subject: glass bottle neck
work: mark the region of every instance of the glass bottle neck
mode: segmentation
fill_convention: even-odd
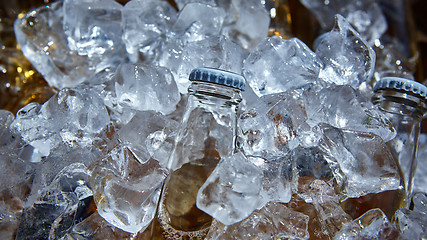
[[[395,138],[389,141],[388,143],[394,156],[395,156],[403,173],[403,177],[405,185],[406,195],[406,203],[408,204],[412,194],[413,182],[417,166],[417,162],[418,140],[420,132],[420,124],[422,119],[426,113],[427,109],[427,101],[423,98],[404,92],[389,90],[380,90],[374,95],[372,100],[389,119],[395,129],[397,134]]]
[[[397,91],[391,90],[380,90],[374,95],[372,100],[374,104],[378,105],[379,109],[387,113],[392,114],[400,115],[407,120],[412,120],[416,122],[421,121],[427,111],[427,100],[417,96],[404,92]]]
[[[237,122],[237,116],[238,106],[241,100],[240,90],[229,87],[216,84],[201,82],[192,82],[189,88],[189,92],[187,104],[175,142],[168,165],[169,169],[175,170],[187,163],[197,162],[198,165],[205,164],[203,159],[208,159],[207,155],[222,157],[234,151],[236,146]]]
[[[192,82],[188,89],[189,95],[190,97],[194,95],[195,99],[190,99],[193,100],[198,101],[203,104],[212,105],[220,108],[223,107],[231,107],[240,103],[242,99],[241,100],[240,90],[233,88],[216,84],[204,82]]]

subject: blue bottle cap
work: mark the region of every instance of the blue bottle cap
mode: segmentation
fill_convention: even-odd
[[[244,91],[245,89],[245,81],[244,77],[238,74],[223,70],[211,68],[201,67],[195,69],[190,73],[189,78],[190,81],[199,81],[208,82],[235,88]]]
[[[383,78],[375,84],[374,88],[374,92],[376,92],[380,90],[396,90],[406,92],[413,95],[417,96],[421,98],[427,99],[427,86],[415,81],[403,78],[397,77],[386,77],[384,78]]]

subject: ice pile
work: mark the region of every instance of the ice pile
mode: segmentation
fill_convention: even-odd
[[[329,29],[333,24],[334,15],[339,14],[345,17],[349,23],[351,23],[356,29],[371,45],[383,35],[387,28],[387,21],[379,5],[376,1],[365,0],[349,1],[331,0],[327,1],[317,0],[300,0],[304,5],[313,12],[323,29]]]
[[[243,74],[247,80],[247,91],[244,95],[238,125],[238,150],[232,154],[220,150],[221,160],[198,193],[197,206],[214,218],[206,239],[298,239],[321,238],[339,239],[364,238],[396,238],[411,239],[425,237],[427,195],[418,192],[412,199],[413,208],[396,210],[374,204],[359,214],[349,211],[350,201],[379,197],[383,194],[402,191],[400,170],[386,143],[397,135],[390,122],[370,101],[372,80],[392,70],[405,71],[390,63],[400,55],[386,54],[383,45],[387,24],[376,1],[302,1],[317,17],[326,33],[319,37],[313,50],[297,38],[285,39],[267,36],[270,17],[260,1],[176,0],[177,10],[166,1],[132,0],[123,6],[112,0],[65,0],[34,10],[15,22],[16,37],[24,54],[57,92],[52,98],[42,105],[30,103],[15,114],[0,110],[0,165],[3,178],[0,190],[0,238],[32,239],[144,239],[147,228],[155,216],[162,184],[170,170],[167,165],[183,113],[190,70],[201,66],[219,68]],[[212,127],[218,146],[230,146],[232,139],[217,136],[231,135],[230,129],[221,129],[218,116],[194,113],[190,118],[205,118],[206,125],[185,129],[203,134]],[[190,154],[197,155],[200,142],[178,142]],[[415,183],[416,191],[425,192],[421,184]],[[424,181],[422,168],[416,179]]]

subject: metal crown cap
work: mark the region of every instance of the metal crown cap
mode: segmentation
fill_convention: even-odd
[[[407,92],[422,98],[427,99],[427,86],[415,81],[403,78],[397,77],[386,77],[384,78],[383,78],[375,84],[374,88],[374,92],[377,92],[379,90],[397,90]]]
[[[189,78],[190,81],[199,81],[208,82],[235,88],[244,91],[245,89],[245,78],[238,74],[231,72],[223,70],[211,68],[201,67],[195,69],[190,73]]]

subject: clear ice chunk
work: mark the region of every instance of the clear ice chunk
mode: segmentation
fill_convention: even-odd
[[[24,141],[33,146],[43,156],[48,156],[50,151],[62,143],[70,147],[85,146],[91,147],[95,140],[95,136],[101,132],[107,125],[110,121],[107,110],[102,100],[98,94],[88,89],[69,89],[65,88],[60,91],[40,107],[37,103],[30,103],[18,111],[16,118],[12,124],[13,128],[20,133]]]
[[[170,29],[177,16],[176,10],[166,1],[148,0],[133,0],[126,3],[122,10],[123,40],[126,45],[127,52],[133,62],[137,62],[141,54],[145,55],[141,57],[147,58],[147,52],[153,52],[158,47],[165,37],[166,34]]]
[[[304,175],[302,171],[296,178],[294,193],[290,202],[284,205],[288,207],[292,210],[309,216],[308,229],[310,236],[320,239],[331,239],[343,226],[343,225],[351,221],[352,219],[341,207],[339,199],[339,195],[336,194],[333,185],[333,181],[328,180],[328,182],[316,178],[316,176]],[[329,178],[322,178],[326,180]]]
[[[303,42],[296,38],[285,40],[275,36],[266,39],[258,44],[255,48],[244,61],[243,68],[243,74],[255,93],[259,96],[276,93],[283,92],[292,88],[299,87],[316,82],[319,72],[323,66],[320,60]]]
[[[117,68],[115,79],[115,92],[117,100],[117,103],[128,108],[141,111],[148,110],[158,111],[167,114],[175,110],[176,106],[180,99],[178,88],[173,76],[168,69],[152,65],[140,64],[133,64],[123,63]]]
[[[72,87],[76,86],[92,75],[95,71],[90,67],[89,60],[86,56],[80,56],[69,48],[67,42],[67,38],[62,28],[63,11],[62,2],[56,2],[47,6],[39,8],[29,12],[23,18],[15,20],[14,29],[17,41],[26,57],[33,65],[44,77],[50,86],[60,89],[67,87]]]
[[[400,239],[410,240],[411,239],[423,239],[427,234],[427,214],[424,214],[406,209],[402,208],[402,209],[397,210],[393,218],[394,219],[396,228],[400,231]]]
[[[248,107],[246,111],[242,113],[239,119],[240,133],[242,148],[247,155],[256,156],[260,156],[268,158],[272,156],[280,156],[287,152],[298,145],[297,135],[298,127],[307,120],[306,114],[302,100],[297,96],[302,94],[298,91],[290,91],[285,93],[268,95],[263,96],[253,105]]]
[[[187,89],[190,84],[188,77],[190,73],[193,69],[201,66],[221,69],[237,73],[241,72],[243,57],[243,51],[241,47],[223,36],[212,36],[200,41],[192,42],[183,42],[180,38],[170,41],[164,45],[158,59],[159,65],[170,69],[178,86],[180,93],[187,93]]]
[[[413,191],[416,192],[422,192],[427,193],[427,134],[423,133],[421,133],[419,137],[418,148],[417,157],[417,161],[418,161],[416,170],[414,178],[414,182]]]
[[[404,208],[397,210],[393,218],[394,223],[396,227],[400,233],[400,239],[423,239],[427,234],[427,197],[426,193],[416,193],[412,198],[413,207],[413,211]]]
[[[294,211],[280,203],[269,202],[263,209],[254,212],[247,218],[241,222],[228,226],[223,225],[218,221],[214,220],[206,239],[211,240],[226,240],[231,239],[235,240],[242,239],[297,239],[301,240],[311,238],[307,229],[308,225],[309,217],[305,214]]]
[[[332,27],[335,15],[338,14],[343,15],[369,43],[372,46],[376,40],[382,36],[387,29],[387,21],[381,9],[376,1],[366,0],[359,0],[355,1],[347,0],[331,0],[327,1],[319,0],[302,0],[301,3],[305,5],[316,17],[323,29],[328,29]]]
[[[260,193],[260,205],[262,206],[269,202],[277,202],[286,203],[290,201],[292,193],[291,186],[291,179],[283,169],[284,169],[283,165],[289,164],[288,162],[279,157],[275,159],[268,159],[260,157],[256,157],[248,156],[248,160],[251,162],[261,170],[263,171],[262,184],[262,189]]]
[[[63,4],[64,8],[63,28],[68,40],[68,45],[71,50],[77,51],[79,55],[85,55],[92,59],[102,58],[98,61],[108,61],[111,63],[99,63],[98,70],[102,69],[106,66],[113,65],[121,60],[120,54],[123,48],[121,20],[121,15],[122,5],[113,0],[65,0]]]
[[[24,209],[23,214],[17,233],[16,239],[59,239],[66,234],[67,230],[75,224],[84,219],[90,214],[88,211],[92,197],[92,192],[88,185],[88,180],[89,174],[85,165],[80,163],[75,163],[67,166],[59,172],[50,184],[39,191],[35,192],[36,201],[30,206]]]
[[[135,239],[142,240],[137,234],[132,234],[115,227],[106,221],[100,216],[98,212],[95,212],[88,217],[82,221],[74,225],[67,234],[62,240],[87,239],[101,239],[116,240],[131,239]]]
[[[197,207],[210,215],[225,225],[230,225],[238,222],[246,218],[255,210],[260,207],[260,200],[259,195],[262,189],[262,178],[263,172],[252,163],[240,152],[223,158],[209,177],[200,189],[197,196]]]
[[[217,0],[176,0],[175,2],[179,10],[182,10],[184,7],[185,6],[190,3],[201,3],[213,6],[216,6],[217,4]]]
[[[179,15],[172,27],[173,31],[180,34],[185,33],[185,41],[197,41],[205,39],[208,36],[215,36],[219,35],[223,24],[226,13],[222,8],[217,7],[201,3],[187,3],[184,7],[179,13]]]
[[[178,123],[167,118],[160,113],[152,111],[145,111],[143,112],[137,112],[130,122],[123,126],[118,133],[120,141],[124,143],[143,161],[148,161],[151,157],[159,161],[160,165],[166,166],[173,143],[173,137]]]
[[[222,34],[228,37],[238,44],[244,49],[252,49],[265,38],[268,36],[268,30],[270,22],[270,16],[261,1],[255,0],[232,0],[230,8],[227,10],[227,14],[222,31]]]
[[[371,101],[360,94],[350,86],[331,86],[321,89],[320,91],[308,90],[304,92],[305,111],[306,109],[309,124],[314,125],[320,123],[326,123],[337,128],[348,130],[351,130],[375,134],[379,136],[386,142],[392,139],[396,136],[396,132],[391,123],[384,114],[379,111],[372,103]]]
[[[412,202],[414,206],[413,209],[416,212],[422,213],[427,215],[427,193],[423,192],[421,192],[414,194],[414,196],[412,198]]]
[[[374,72],[376,55],[373,49],[368,44],[353,28],[347,20],[339,14],[335,18],[335,24],[334,28],[323,36],[315,51],[317,55],[321,60],[325,66],[319,71],[319,78],[326,81],[340,85],[350,85],[356,88],[363,82],[367,81],[373,76]]]
[[[372,209],[350,223],[346,225],[335,235],[334,240],[363,239],[397,239],[399,235],[398,231],[394,227],[390,222],[384,213],[379,209]]]
[[[145,230],[154,217],[159,199],[162,185],[168,171],[161,167],[157,161],[153,159],[143,162],[141,162],[126,146],[120,145],[115,148],[104,158],[94,163],[90,166],[91,172],[90,182],[93,190],[94,198],[99,214],[108,222],[114,226],[127,232],[134,233]]]
[[[14,147],[15,148],[19,146],[16,145],[19,144],[20,136],[13,132],[13,129],[9,128],[14,119],[14,115],[10,112],[6,110],[1,110],[0,108],[0,153],[13,152]]]
[[[373,134],[354,131],[342,130],[336,129],[329,126],[323,126],[324,139],[322,140],[321,147],[325,153],[325,157],[333,170],[333,173],[339,187],[342,191],[343,197],[356,198],[371,193],[377,193],[389,190],[394,190],[401,189],[401,180],[397,163],[385,142],[379,137]]]

